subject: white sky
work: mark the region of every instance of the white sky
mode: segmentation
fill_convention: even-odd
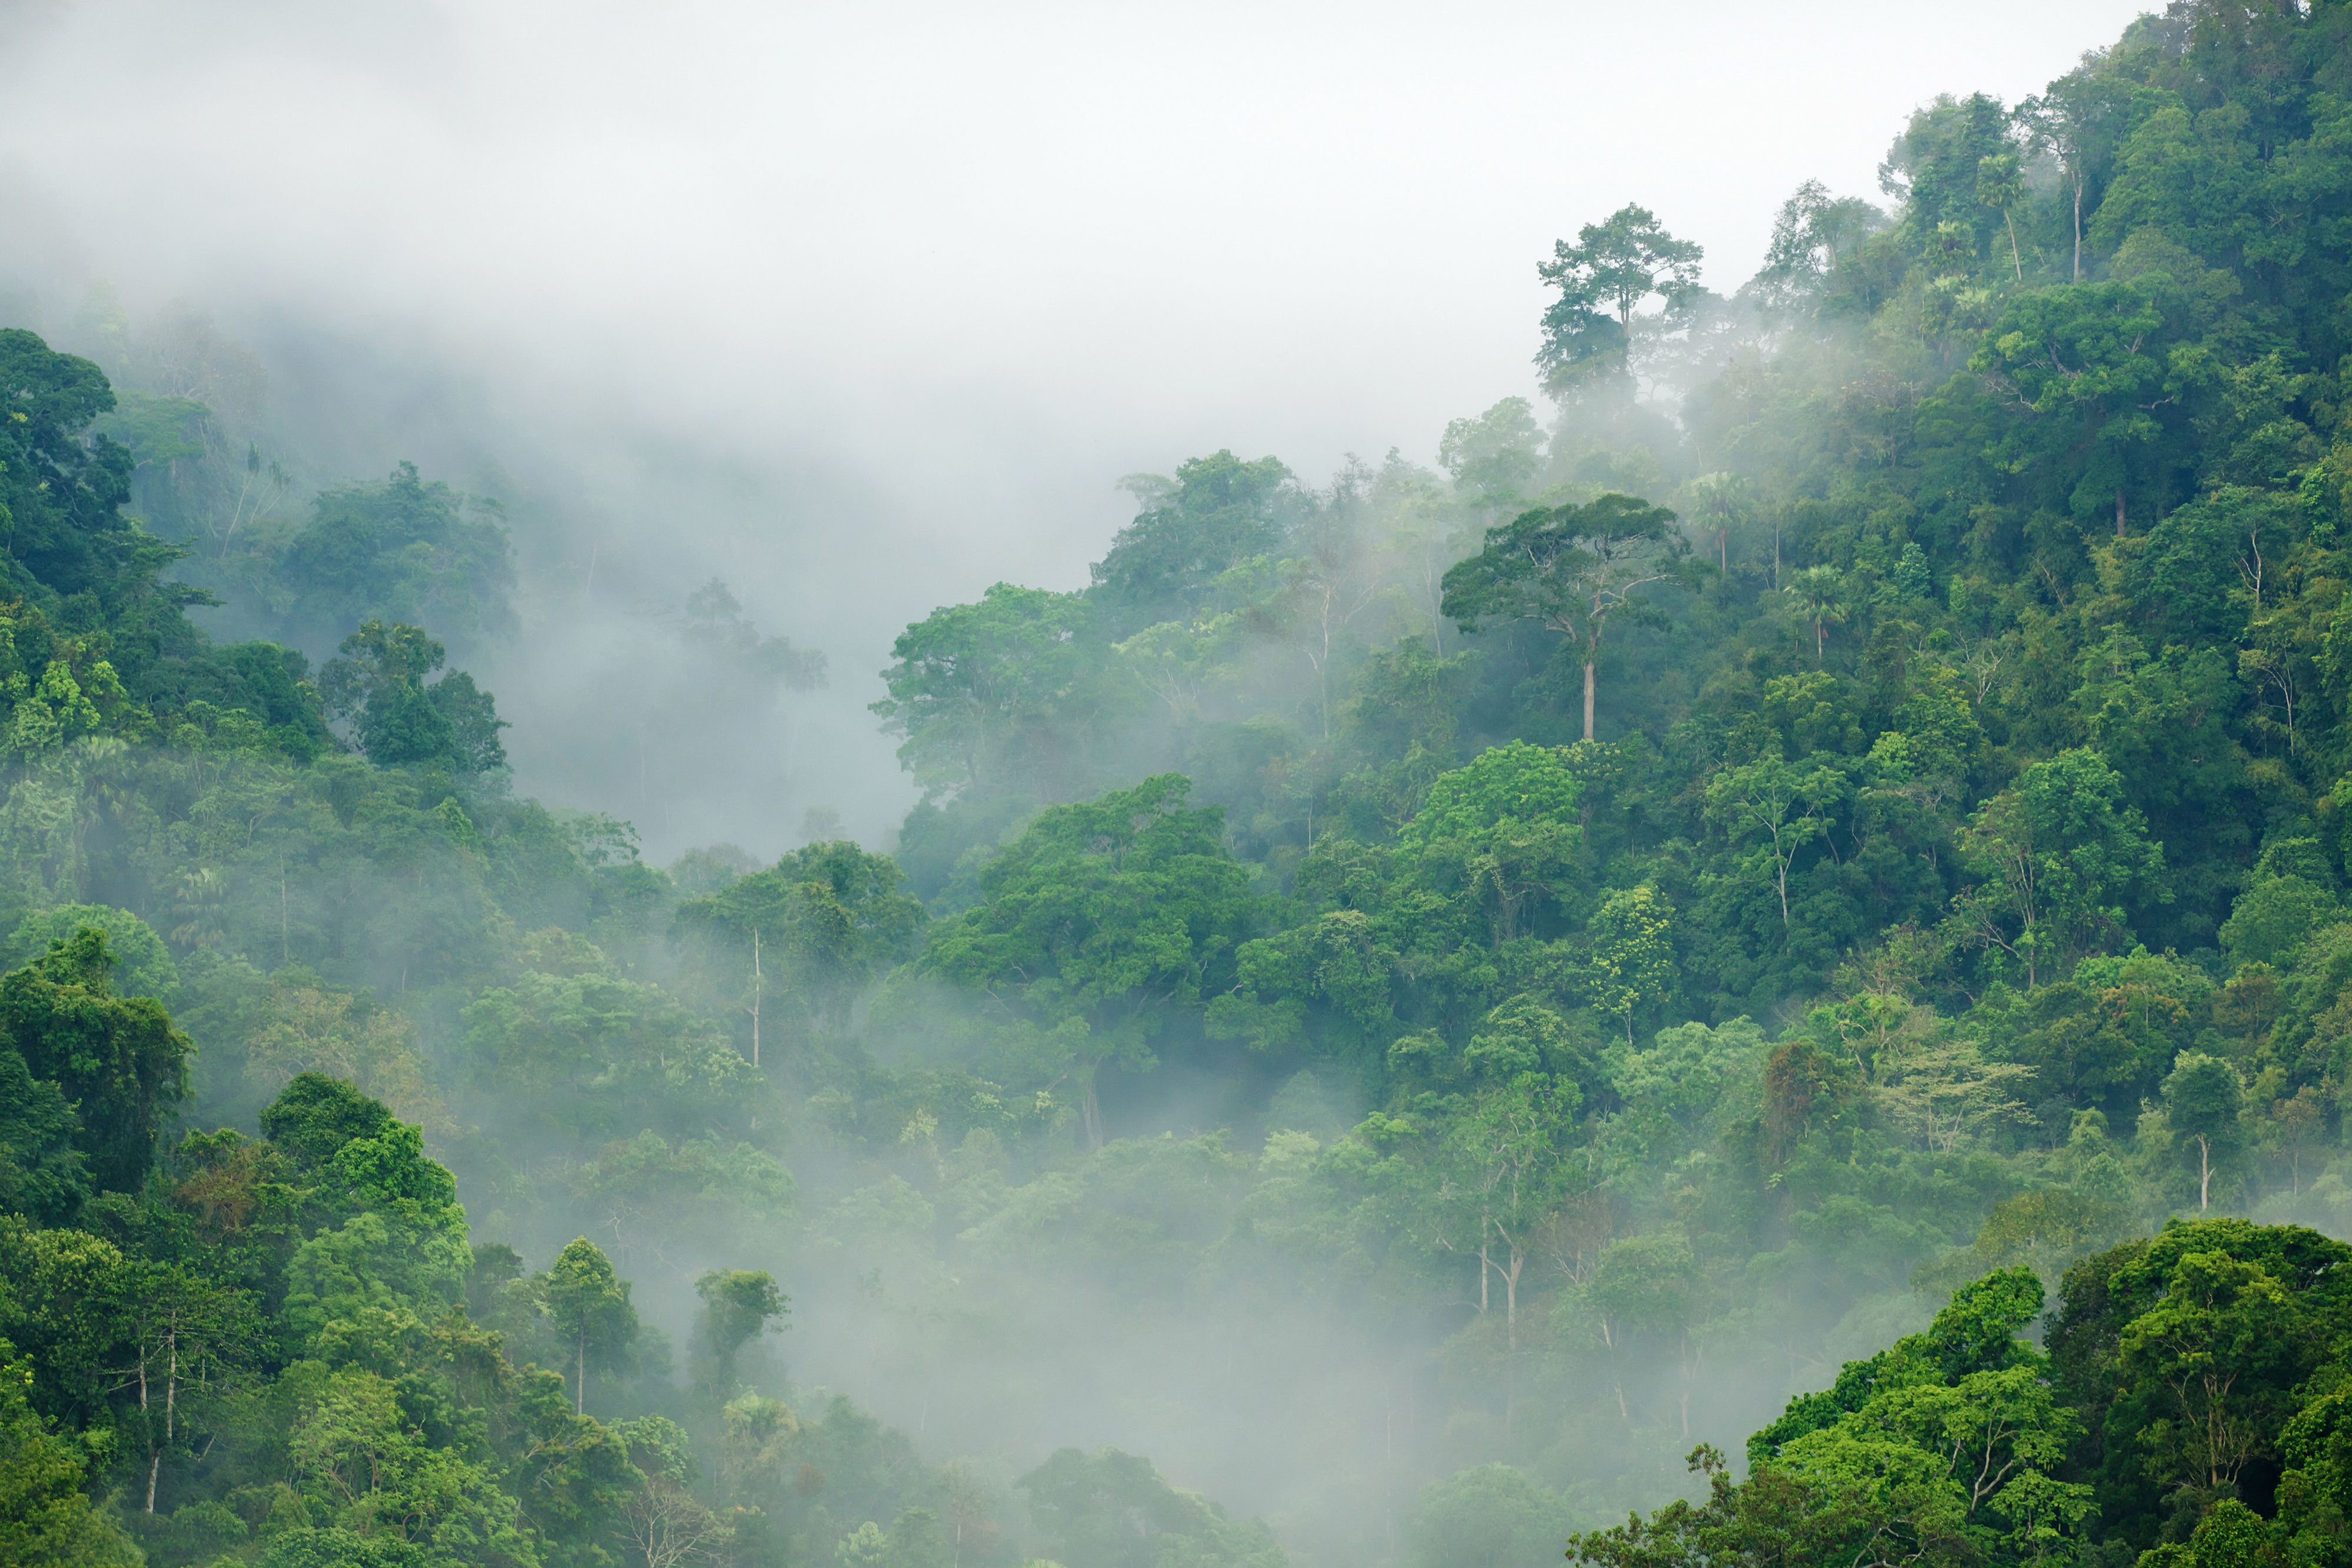
[[[1805,176],[1874,195],[1874,165],[1906,111],[1940,89],[2030,92],[2137,14],[2129,0],[1972,0],[1968,4],[934,5],[159,3],[19,8],[0,142],[62,197],[114,272],[184,291],[268,292],[336,310],[417,318],[555,378],[623,374],[632,394],[706,420],[862,419],[976,402],[990,419],[1044,432],[1088,479],[1221,444],[1277,451],[1318,475],[1348,447],[1428,453],[1444,419],[1528,385],[1538,259],[1556,237],[1635,198],[1707,248],[1709,280],[1726,289],[1754,269],[1775,205]]]
[[[1316,483],[1349,451],[1431,458],[1444,421],[1532,388],[1538,260],[1555,238],[1634,199],[1707,250],[1706,280],[1727,291],[1755,268],[1777,205],[1805,177],[1875,198],[1874,165],[1909,110],[1941,90],[2028,94],[2116,35],[2140,7],[2127,0],[1626,4],[781,4],[247,0],[0,0],[0,171],[45,193],[76,247],[133,296],[306,313],[462,366],[535,430],[677,432],[865,500],[808,517],[780,499],[753,526],[824,533],[825,593],[774,592],[849,671],[873,669],[897,626],[1001,577],[1073,587],[1122,519],[1113,480],[1221,447],[1278,455]]]

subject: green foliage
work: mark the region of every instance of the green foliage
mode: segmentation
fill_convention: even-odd
[[[1062,773],[1060,721],[1081,711],[1090,670],[1082,636],[1092,615],[1085,597],[997,584],[977,605],[942,608],[901,635],[893,647],[894,664],[882,676],[890,695],[872,706],[888,729],[903,736],[898,756],[931,796],[1051,784]]]
[[[72,1444],[58,1436],[29,1406],[26,1394],[34,1376],[22,1362],[0,1360],[0,1560],[26,1568],[100,1568],[112,1564],[134,1564],[142,1561],[135,1545],[94,1506],[81,1489],[86,1462]]]
[[[79,1125],[75,1146],[88,1161],[91,1179],[100,1190],[136,1191],[153,1163],[164,1117],[186,1091],[191,1043],[152,998],[116,996],[111,975],[116,962],[101,929],[82,926],[71,939],[52,942],[47,953],[0,981],[0,1042],[22,1062],[33,1079],[53,1083],[73,1102]]]
[[[512,634],[518,626],[509,600],[516,579],[508,532],[499,503],[459,494],[442,482],[423,480],[414,463],[403,462],[383,481],[352,484],[322,491],[314,499],[310,521],[288,539],[273,563],[271,588],[287,641],[317,645],[341,628],[369,623],[429,624],[443,639],[473,647]]]
[[[1236,949],[1262,918],[1247,873],[1223,844],[1219,811],[1188,806],[1189,781],[1171,774],[1089,803],[1051,807],[981,873],[982,901],[961,916],[933,926],[919,965],[923,973],[1018,1007],[1043,1074],[1079,1079],[1088,1137],[1098,1145],[1103,1136],[1096,1103],[1095,1072],[1105,1060],[1146,1067],[1171,1008],[1198,1007],[1231,972]]]
[[[496,705],[445,657],[513,631],[502,514],[406,469],[278,515],[293,474],[251,435],[256,380],[209,328],[176,339],[218,407],[174,395],[102,290],[74,331],[108,369],[0,333],[0,899],[12,936],[0,984],[0,1325],[30,1382],[6,1429],[32,1501],[108,1555],[110,1518],[155,1563],[815,1563],[883,1568],[1278,1561],[1279,1548],[1125,1454],[1066,1452],[1029,1474],[1027,1521],[1001,1494],[1074,1395],[1113,1424],[1192,1404],[1256,1412],[1217,1461],[1265,1469],[1285,1536],[1324,1562],[1496,1561],[1558,1550],[1630,1563],[2336,1562],[2352,1509],[2338,1231],[2352,1221],[2352,929],[2342,900],[2352,742],[2347,37],[2336,9],[2195,4],[2140,21],[2026,104],[1938,98],[1904,125],[1882,171],[1888,211],[1808,182],[1780,210],[1764,270],[1728,299],[1698,288],[1696,250],[1632,206],[1553,247],[1539,346],[1555,414],[1507,397],[1444,428],[1434,467],[1350,461],[1323,487],[1223,451],[1124,484],[1138,504],[1081,595],[1001,585],[906,628],[876,706],[924,797],[886,857],[830,832],[770,867],[721,848],[648,867],[627,824],[507,796]],[[714,580],[676,622],[704,676],[757,693],[821,682],[822,658],[758,629]],[[810,1352],[918,1414],[914,1436],[793,1384],[761,1343],[791,1285]],[[320,672],[275,643],[211,646],[185,614],[205,582],[252,626],[344,657]],[[1738,1482],[1703,1438],[1775,1409]],[[979,1461],[937,1470],[921,1450],[969,1437]],[[1271,1447],[1316,1458],[1289,1489]]]
[[[1053,1560],[1073,1568],[1143,1568],[1171,1560],[1213,1568],[1279,1568],[1284,1556],[1263,1524],[1229,1521],[1214,1503],[1168,1485],[1148,1460],[1112,1448],[1092,1455],[1066,1447],[1019,1480]]]
[[[1560,294],[1543,313],[1543,342],[1535,361],[1554,385],[1565,385],[1621,356],[1637,308],[1654,293],[1664,295],[1670,310],[1683,304],[1696,289],[1697,265],[1704,253],[1698,245],[1672,237],[1647,209],[1631,203],[1601,223],[1583,226],[1576,244],[1556,241],[1552,259],[1538,265],[1538,279]]]
[[[506,755],[496,732],[508,725],[497,718],[492,695],[478,689],[467,672],[452,671],[428,686],[425,679],[445,662],[446,648],[414,626],[370,618],[341,642],[339,658],[321,671],[320,684],[331,712],[351,721],[359,749],[373,762],[385,767],[436,767],[460,773],[478,773],[503,768]]]
[[[1290,471],[1273,457],[1245,462],[1223,450],[1180,465],[1172,483],[1151,476],[1132,476],[1123,482],[1145,507],[1114,540],[1104,559],[1093,567],[1094,597],[1115,624],[1129,630],[1197,615],[1215,580],[1253,558],[1281,555],[1295,503]]]

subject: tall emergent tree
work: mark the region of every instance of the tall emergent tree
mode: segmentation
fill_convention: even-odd
[[[566,1245],[546,1275],[540,1279],[541,1300],[561,1335],[573,1343],[575,1362],[575,1414],[584,1414],[585,1365],[592,1347],[607,1358],[622,1350],[635,1337],[639,1322],[630,1300],[630,1284],[618,1277],[602,1250],[583,1237]]]
[[[1656,584],[1681,583],[1687,542],[1671,530],[1676,514],[1631,496],[1612,493],[1583,505],[1536,509],[1487,531],[1482,552],[1456,564],[1445,575],[1442,612],[1473,634],[1484,624],[1532,619],[1573,641],[1583,666],[1583,736],[1594,740],[1596,667],[1603,635],[1614,617],[1658,625],[1664,617],[1637,591]]]
[[[1621,369],[1635,309],[1654,293],[1675,301],[1696,291],[1702,247],[1670,236],[1648,209],[1631,203],[1601,223],[1582,226],[1576,244],[1557,240],[1553,260],[1538,264],[1542,283],[1560,292],[1542,317],[1543,339],[1536,361],[1552,386],[1564,385],[1614,358]]]

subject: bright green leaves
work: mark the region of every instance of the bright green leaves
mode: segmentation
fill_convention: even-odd
[[[294,1079],[262,1115],[262,1127],[290,1166],[319,1228],[298,1247],[287,1266],[289,1290],[284,1311],[295,1345],[316,1351],[318,1339],[334,1324],[373,1311],[417,1325],[431,1321],[460,1298],[470,1262],[465,1221],[449,1173],[425,1154],[417,1128],[395,1121],[384,1108],[340,1080],[307,1072]]]
[[[609,1363],[624,1353],[638,1333],[639,1322],[630,1299],[630,1284],[619,1279],[601,1249],[583,1237],[566,1245],[545,1275],[536,1281],[538,1299],[561,1341],[574,1351],[573,1374],[575,1411],[584,1413],[585,1382],[592,1352],[601,1363]]]
[[[2081,1423],[2043,1378],[2039,1355],[2013,1337],[2042,1308],[2041,1287],[2027,1269],[2000,1271],[1961,1289],[1929,1329],[1864,1362],[1846,1363],[1832,1390],[1794,1399],[1781,1418],[1749,1439],[1750,1479],[1734,1486],[1711,1450],[1693,1454],[1693,1468],[1706,1468],[1714,1484],[1703,1508],[1677,1502],[1620,1528],[1571,1539],[1570,1554],[1580,1562],[1627,1565],[1704,1562],[1913,1561],[2024,1563],[2071,1552],[2095,1512],[2091,1487],[2063,1476]],[[1671,1301],[1675,1265],[1668,1250],[1629,1278],[1629,1302]]]
[[[27,1568],[131,1568],[145,1560],[135,1546],[95,1508],[84,1490],[87,1456],[69,1437],[58,1434],[28,1403],[27,1393],[35,1378],[31,1367],[14,1357],[14,1347],[0,1339],[0,1561]]]
[[[1804,763],[1793,763],[1773,756],[1718,771],[1706,784],[1706,816],[1722,827],[1734,845],[1747,847],[1741,870],[1768,882],[1776,895],[1784,931],[1790,923],[1790,878],[1803,847],[1828,836],[1835,809],[1850,787],[1841,758],[1817,752]]]
[[[1281,557],[1301,501],[1288,469],[1272,456],[1246,462],[1223,450],[1190,460],[1179,467],[1173,483],[1150,476],[1130,476],[1126,483],[1145,505],[1093,569],[1094,593],[1112,624],[1129,632],[1171,620],[1190,622],[1202,612],[1212,584],[1251,559]]]
[[[1591,942],[1583,982],[1588,994],[1601,1013],[1622,1019],[1629,1047],[1633,1043],[1634,1013],[1644,1004],[1663,997],[1672,991],[1675,955],[1670,937],[1674,912],[1668,900],[1652,885],[1644,885],[1607,893],[1587,925]]]
[[[1510,941],[1530,926],[1542,903],[1559,900],[1575,872],[1582,844],[1582,828],[1575,815],[1584,790],[1557,751],[1516,742],[1485,751],[1467,766],[1438,777],[1422,808],[1400,836],[1401,854],[1422,885],[1481,910],[1496,944]]]
[[[1710,1508],[1718,1531],[1778,1506],[1779,1489],[1793,1484],[1813,1528],[1842,1541],[1843,1551],[1943,1561],[2031,1562],[2074,1539],[2093,1512],[2090,1487],[2062,1477],[2080,1421],[2044,1380],[2040,1354],[2014,1336],[2042,1310],[2042,1289],[2029,1269],[2000,1270],[1960,1289],[1925,1334],[1910,1336],[1868,1361],[1846,1364],[1832,1391],[1798,1397],[1780,1420],[1750,1438],[1751,1479],[1739,1489],[1718,1489]],[[1587,1561],[1627,1561],[1586,1551]]]
[[[1092,673],[1093,658],[1084,638],[1094,616],[1086,597],[997,584],[978,603],[944,607],[906,629],[893,645],[894,662],[882,675],[890,695],[871,706],[887,730],[903,736],[898,757],[929,795],[1037,787],[1061,774],[1055,746],[1062,723],[1078,716],[1073,710]]]
[[[2212,1489],[2235,1481],[2250,1460],[2268,1448],[2277,1413],[2263,1410],[2268,1382],[2262,1374],[2289,1362],[2295,1352],[2283,1342],[2301,1325],[2286,1289],[2257,1264],[2221,1252],[2184,1254],[2173,1268],[2164,1298],[2124,1328],[2117,1348],[2121,1370],[2129,1377],[2166,1392],[2167,1416],[2141,1434],[2166,1475]]]
[[[449,1447],[432,1446],[403,1408],[396,1384],[373,1372],[352,1366],[330,1372],[313,1362],[290,1368],[287,1379],[298,1394],[287,1450],[299,1487],[323,1524],[282,1540],[268,1560],[305,1563],[412,1563],[421,1568],[493,1563],[504,1568],[537,1568],[541,1553],[514,1498],[500,1489],[493,1471]]]

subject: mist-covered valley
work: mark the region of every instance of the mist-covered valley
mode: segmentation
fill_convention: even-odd
[[[1426,225],[1339,184],[1297,201],[1309,224],[1365,223],[1367,273],[1283,319],[1316,256],[1246,237],[1313,147],[1415,167],[1371,110],[1415,29],[1383,14],[1278,108],[1271,87],[1318,28],[1286,16],[1216,92],[1181,74],[1229,37],[936,23],[899,39],[830,19],[597,21],[571,39],[419,6],[329,25],[261,8],[112,30],[71,6],[1,8],[0,511],[0,1563],[928,1568],[1538,1568],[1538,1563],[2244,1563],[2350,1562],[2352,912],[2340,795],[2352,763],[2345,302],[2352,288],[2352,9],[2180,5],[1960,32],[1943,63],[1999,74],[1905,89],[1888,62],[1910,35],[1814,33],[1886,117],[1863,132],[1791,104],[1781,139],[1864,138],[1785,180],[1737,122],[1775,83],[1727,76],[1591,192],[1482,170]],[[226,179],[156,128],[179,105],[217,104],[223,148],[299,141],[256,105],[307,113],[373,178]],[[1129,95],[1187,129],[1105,132],[1167,187],[1130,208],[1109,153],[1040,132],[1134,44]],[[1450,40],[1396,111],[1434,150],[1483,147]],[[1035,47],[1045,100],[995,106],[941,61]],[[68,100],[111,51],[152,102],[121,124]],[[945,91],[900,130],[819,68]],[[1720,144],[1744,216],[1686,180],[1691,136]],[[625,81],[584,155],[545,129]],[[1076,257],[1137,253],[1116,310]],[[732,142],[756,123],[807,156],[762,165]],[[861,166],[888,200],[830,232]],[[919,200],[969,243],[901,232]],[[134,142],[169,176],[102,172]]]

